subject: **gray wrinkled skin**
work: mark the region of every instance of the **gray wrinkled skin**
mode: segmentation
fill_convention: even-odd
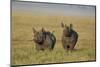
[[[69,28],[66,24],[65,26],[62,22],[63,31],[62,38],[62,44],[64,49],[67,50],[73,50],[77,42],[78,38],[78,34],[74,29],[73,31],[72,24],[70,24]]]
[[[46,49],[53,50],[54,46],[56,42],[56,39],[53,33],[48,32],[43,29],[42,30],[37,32],[34,28],[33,30],[34,34],[34,39],[33,39],[36,45],[36,50],[45,50]]]

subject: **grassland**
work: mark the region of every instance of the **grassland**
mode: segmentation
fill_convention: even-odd
[[[12,64],[14,65],[31,64],[39,64],[52,63],[69,62],[86,61],[92,61],[96,60],[95,55],[95,17],[78,16],[64,16],[58,15],[60,16],[54,15],[45,15],[39,14],[41,15],[33,14],[16,13],[12,13],[12,46],[11,50],[12,49],[11,55],[12,59]],[[36,51],[35,48],[35,44],[32,40],[33,36],[32,27],[37,28],[35,29],[39,30],[43,27],[47,30],[53,32],[51,31],[55,31],[54,33],[56,37],[57,41],[55,47],[53,51],[47,51],[49,50],[41,51]],[[73,24],[74,28],[78,33],[79,34],[79,38],[77,43],[73,52],[66,52],[62,47],[61,40],[62,32],[61,23],[62,19],[64,23],[68,25],[71,23]]]

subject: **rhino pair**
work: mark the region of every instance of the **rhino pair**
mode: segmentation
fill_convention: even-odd
[[[36,31],[33,27],[34,38],[35,39],[33,39],[36,44],[36,49],[39,50],[45,50],[46,49],[53,50],[56,42],[56,38],[54,34],[48,31],[45,31],[43,27],[40,31]],[[62,29],[63,27],[62,41],[62,45],[65,50],[73,50],[77,42],[78,38],[78,33],[73,29],[73,25],[71,23],[70,26],[68,26],[65,24],[61,23]]]

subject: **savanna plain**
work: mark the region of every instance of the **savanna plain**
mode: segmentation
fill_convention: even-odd
[[[11,24],[12,26],[11,31],[12,29],[11,36],[12,36],[11,43],[11,61],[12,65],[36,64],[56,63],[71,62],[88,61],[95,61],[96,59],[96,52],[95,33],[95,17],[87,16],[79,16],[67,15],[67,16],[62,15],[58,15],[40,14],[36,13],[32,14],[31,13],[15,12],[16,13],[12,13],[12,20]],[[33,26],[37,31],[41,30],[42,26],[45,30],[52,32],[53,32],[56,37],[56,41],[57,40],[54,48],[53,51],[46,50],[44,51],[36,51],[35,48],[35,44],[33,40],[32,41],[34,35],[32,30]],[[63,28],[61,26],[61,22],[62,22],[68,25],[71,23],[73,24],[73,29],[76,30],[79,36],[78,41],[76,45],[74,50],[72,52],[68,52],[63,49],[61,41],[62,34]]]

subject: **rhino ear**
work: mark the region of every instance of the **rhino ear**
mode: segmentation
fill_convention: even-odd
[[[42,26],[42,32],[45,32],[44,28]]]
[[[55,33],[55,31],[52,31],[52,33]]]
[[[65,23],[65,27],[69,27],[66,25]]]
[[[34,29],[36,28],[33,28],[33,33],[34,33],[38,32]]]
[[[73,24],[70,24],[70,29],[73,29]]]
[[[62,29],[64,26],[63,21],[61,24]]]

